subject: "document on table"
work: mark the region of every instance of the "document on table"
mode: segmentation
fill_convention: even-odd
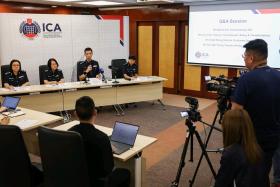
[[[24,119],[14,124],[15,125],[22,129],[23,130],[27,128],[33,127],[34,125],[34,124],[38,123],[38,120]]]

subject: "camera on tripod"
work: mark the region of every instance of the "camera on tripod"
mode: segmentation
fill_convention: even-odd
[[[239,78],[235,77],[231,79],[227,78],[223,75],[218,76],[220,77],[208,76],[206,76],[205,79],[207,82],[206,87],[208,91],[213,91],[218,93],[216,94],[223,96],[230,97],[234,91],[236,87],[238,79]],[[214,81],[216,82],[213,82]]]
[[[189,109],[188,107],[187,110],[183,112],[181,112],[181,116],[183,117],[187,117],[190,120],[194,122],[200,121],[201,119],[201,117],[200,112],[197,111],[199,104],[198,105],[198,100],[196,98],[190,97],[186,97],[185,100],[189,105]]]

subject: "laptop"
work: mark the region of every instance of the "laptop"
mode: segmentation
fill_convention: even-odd
[[[116,121],[113,130],[111,137],[110,135],[110,140],[113,152],[115,154],[119,155],[133,147],[139,130],[139,126],[121,122]]]
[[[3,107],[6,107],[8,112],[16,112],[16,109],[20,100],[20,97],[18,97],[6,96],[4,99],[3,103],[2,104]]]

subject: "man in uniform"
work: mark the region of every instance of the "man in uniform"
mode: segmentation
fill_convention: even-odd
[[[99,78],[100,74],[100,72],[99,63],[97,61],[93,60],[92,61],[93,52],[91,48],[87,48],[84,50],[84,54],[86,58],[86,60],[85,61],[79,62],[77,69],[78,73],[78,77],[79,81],[83,81],[87,78]]]
[[[124,78],[128,80],[132,80],[136,78],[137,78],[138,74],[137,76],[138,71],[138,67],[136,63],[136,57],[134,56],[129,56],[129,60],[128,63],[125,64],[123,68],[123,74]]]

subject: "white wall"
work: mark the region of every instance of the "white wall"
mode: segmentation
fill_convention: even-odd
[[[64,74],[66,81],[71,81],[76,80],[76,73],[73,74],[73,67],[76,67],[77,61],[84,59],[83,52],[86,47],[90,47],[94,50],[94,55],[93,59],[99,61],[100,67],[104,68],[107,76],[111,75],[108,65],[110,64],[112,59],[119,58],[123,58],[127,59],[129,55],[129,21],[128,17],[124,17],[124,47],[120,43],[120,20],[100,20],[92,15],[64,15],[42,14],[8,14],[0,14],[0,65],[9,64],[12,59],[19,59],[22,63],[22,68],[27,71],[29,79],[32,84],[39,84],[39,74],[38,69],[39,65],[46,64],[49,58],[56,58]],[[31,18],[39,24],[41,28],[41,33],[39,33],[37,37],[30,39],[24,36],[20,32],[20,24],[28,18]],[[47,32],[43,33],[42,26],[43,23],[59,24],[62,32]],[[45,35],[53,34],[55,33],[62,37],[52,38],[46,38]]]

